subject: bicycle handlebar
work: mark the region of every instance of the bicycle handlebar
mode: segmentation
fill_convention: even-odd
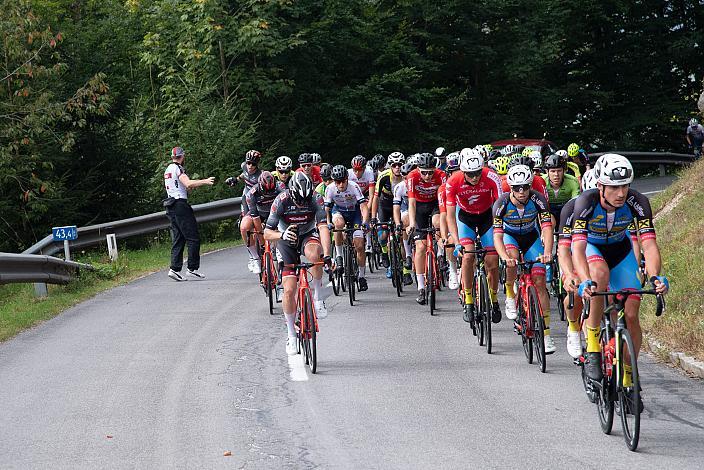
[[[664,297],[653,289],[632,290],[628,289],[622,289],[617,291],[602,291],[592,292],[590,296],[613,296],[616,298],[616,302],[607,308],[604,313],[610,312],[624,304],[631,295],[656,295],[656,315],[657,317],[661,316],[664,311],[666,306]],[[590,300],[586,299],[584,302],[583,313],[585,320],[589,315]]]

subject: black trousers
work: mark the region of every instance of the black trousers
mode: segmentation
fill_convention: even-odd
[[[200,265],[200,240],[197,223],[192,208],[185,199],[178,199],[171,207],[167,208],[166,212],[171,224],[172,245],[171,256],[171,269],[175,271],[180,272],[183,266],[183,253],[185,245],[188,244],[188,269],[193,270],[199,269]]]

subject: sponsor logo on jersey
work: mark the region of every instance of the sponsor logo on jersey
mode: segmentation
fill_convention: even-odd
[[[644,219],[638,221],[638,226],[639,230],[642,230],[652,228],[652,224],[650,219]]]
[[[586,229],[586,221],[581,219],[579,219],[574,222],[574,229],[577,230],[582,230]]]

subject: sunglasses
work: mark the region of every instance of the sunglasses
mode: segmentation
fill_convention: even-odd
[[[523,192],[528,191],[531,189],[531,185],[529,184],[525,184],[523,185],[519,185],[511,186],[511,189],[515,192]]]
[[[424,176],[431,176],[434,174],[435,170],[419,170],[421,175]]]
[[[403,165],[399,163],[393,163],[395,164],[391,164],[392,169],[393,168],[397,168],[397,167],[399,168]]]
[[[469,178],[476,178],[481,176],[482,172],[481,170],[477,171],[469,172],[464,172],[465,175]]]
[[[257,164],[253,162],[246,162],[246,165],[249,166],[256,166]]]
[[[310,163],[305,163],[300,165],[302,166],[300,167],[304,168],[308,168],[312,167],[312,164]]]

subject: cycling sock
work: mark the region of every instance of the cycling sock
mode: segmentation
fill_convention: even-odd
[[[314,291],[314,298],[317,300],[319,296],[318,295],[319,293],[322,288],[322,277],[321,279],[317,279],[314,277],[312,277],[310,284]]]
[[[600,352],[600,346],[599,342],[600,328],[594,328],[586,327],[587,351],[588,353],[595,352]]]
[[[568,318],[568,330],[571,332],[579,332],[579,323],[575,320],[576,321],[570,320]]]
[[[629,364],[624,364],[623,377],[623,387],[631,387],[633,386],[632,379],[632,368]]]
[[[366,266],[364,265],[359,267],[359,276],[361,277],[365,277],[366,273]]]
[[[464,289],[464,298],[465,304],[473,304],[474,302],[473,297],[471,291],[471,289]]]
[[[258,253],[255,245],[253,244],[249,246],[248,245],[247,249],[249,253],[251,259],[258,259]]]
[[[496,303],[498,300],[496,291],[490,288],[489,289],[489,295],[491,302],[492,303]]]
[[[403,242],[405,253],[407,257],[411,256],[412,251],[411,248],[409,241],[407,239],[403,239]]]
[[[288,337],[290,338],[294,338],[298,335],[296,335],[295,326],[295,320],[296,314],[294,313],[284,313],[285,318],[287,326],[288,333]]]
[[[550,335],[550,309],[548,308],[543,311],[543,315],[545,330],[545,335]]]
[[[417,274],[418,290],[421,290],[425,288],[425,275],[423,274]]]
[[[507,283],[505,284],[506,290],[506,297],[509,298],[515,298],[514,287],[512,283]]]
[[[339,257],[343,257],[343,249],[342,245],[338,246],[336,244],[335,248],[336,256]]]

